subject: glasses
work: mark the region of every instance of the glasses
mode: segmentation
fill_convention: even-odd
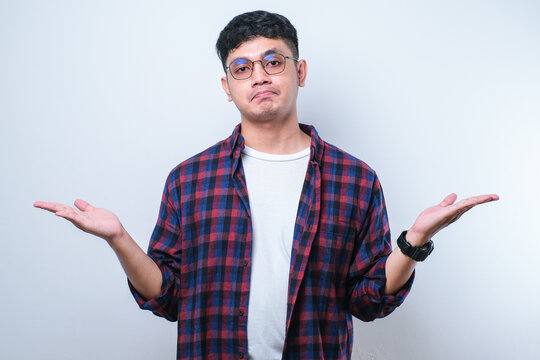
[[[284,71],[287,59],[290,59],[294,61],[298,61],[298,59],[277,53],[272,53],[265,56],[260,60],[252,61],[248,59],[241,58],[235,60],[226,67],[229,71],[232,77],[237,80],[244,80],[249,79],[252,75],[255,63],[260,62],[265,72],[269,75],[274,75],[282,73]]]

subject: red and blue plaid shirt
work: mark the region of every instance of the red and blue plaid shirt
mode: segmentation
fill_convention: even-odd
[[[247,357],[247,311],[249,304],[251,247],[252,232],[249,201],[241,157],[244,141],[238,124],[230,137],[178,165],[168,176],[156,225],[149,246],[148,254],[157,264],[164,275],[161,296],[146,300],[129,284],[139,306],[178,324],[177,359],[242,359]],[[320,139],[314,127],[300,124],[301,129],[311,137],[310,157],[295,223],[288,289],[286,331],[283,359],[350,359],[353,339],[353,316],[365,321],[386,316],[402,303],[412,286],[413,276],[396,295],[385,295],[385,262],[391,251],[391,239],[382,190],[376,175],[365,163]]]

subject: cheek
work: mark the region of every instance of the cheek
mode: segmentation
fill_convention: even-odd
[[[290,101],[295,101],[298,93],[299,86],[299,82],[297,78],[295,78],[290,80],[287,84],[287,86],[283,87],[283,91],[286,92],[286,98],[292,100]]]
[[[235,100],[241,100],[246,96],[247,96],[246,90],[244,86],[241,86],[244,84],[235,84],[231,86],[229,86],[229,90],[231,97]]]

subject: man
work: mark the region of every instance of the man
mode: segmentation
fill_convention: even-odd
[[[104,209],[95,208],[82,200],[75,200],[75,208],[60,204],[39,202],[34,204],[67,219],[83,230],[105,239],[116,253],[129,279],[129,285],[139,305],[178,324],[177,359],[281,359],[348,359],[352,350],[352,316],[368,321],[387,315],[403,302],[412,285],[415,263],[424,259],[432,250],[431,237],[475,205],[499,199],[496,195],[477,196],[456,202],[456,194],[448,195],[441,203],[422,212],[411,228],[400,236],[398,249],[392,251],[389,229],[382,190],[375,172],[361,161],[322,140],[313,127],[298,123],[296,104],[298,88],[304,86],[307,73],[307,61],[298,59],[298,43],[295,28],[281,15],[258,11],[237,16],[223,29],[216,44],[225,72],[221,82],[229,101],[234,102],[240,112],[241,122],[229,137],[177,166],[169,175],[165,186],[158,220],[146,255],[129,235],[115,215]]]

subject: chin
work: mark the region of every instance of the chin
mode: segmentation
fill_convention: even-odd
[[[267,110],[254,114],[250,114],[244,117],[247,119],[253,122],[260,123],[264,123],[273,121],[277,118],[279,117],[279,112],[274,110]]]

